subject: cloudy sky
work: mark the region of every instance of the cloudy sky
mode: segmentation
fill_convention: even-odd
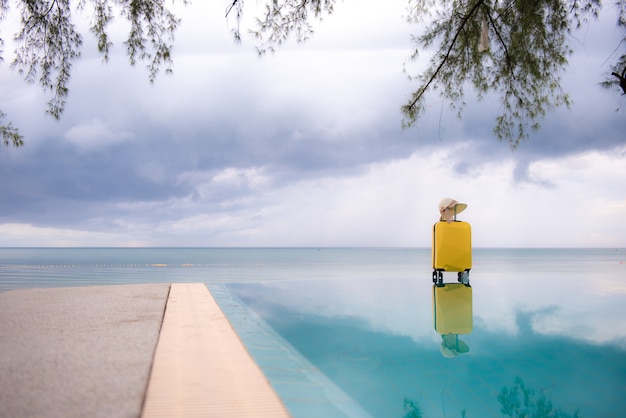
[[[70,84],[70,96],[63,118],[58,122],[45,115],[47,98],[37,86],[26,84],[9,68],[14,11],[1,26],[5,60],[0,66],[0,108],[25,136],[25,147],[0,149],[0,246],[430,246],[431,225],[438,217],[437,204],[442,197],[451,197],[470,205],[460,218],[472,224],[475,247],[626,247],[626,98],[607,92],[598,86],[622,34],[615,27],[616,12],[608,7],[600,22],[585,27],[570,39],[576,51],[562,83],[575,102],[570,110],[562,109],[548,116],[541,129],[514,151],[494,137],[492,131],[498,100],[470,101],[461,121],[434,95],[427,103],[428,111],[414,128],[402,130],[400,108],[415,86],[401,70],[412,50],[410,35],[420,29],[404,22],[405,0],[381,1],[345,0],[318,27],[315,36],[304,45],[287,45],[272,55],[259,59],[249,36],[238,46],[233,43],[224,14],[226,2],[199,2],[177,9],[183,20],[176,39],[173,76],[160,75],[152,86],[142,65],[129,67],[119,33],[109,64],[103,65],[90,35],[86,33],[82,59],[76,64]]]

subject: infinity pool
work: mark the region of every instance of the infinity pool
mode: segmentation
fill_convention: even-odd
[[[256,313],[277,333],[366,412],[374,417],[485,417],[518,416],[549,417],[616,417],[626,415],[626,281],[625,266],[616,260],[606,260],[602,276],[594,275],[594,263],[603,261],[580,260],[576,265],[551,268],[547,259],[544,265],[540,258],[529,265],[514,257],[503,260],[479,259],[471,281],[473,293],[473,332],[458,337],[469,347],[469,352],[445,356],[441,347],[442,337],[435,332],[433,325],[432,283],[426,270],[423,280],[390,278],[321,279],[232,284],[225,287]],[[499,272],[492,270],[508,264],[509,269]],[[296,416],[313,416],[303,412]]]

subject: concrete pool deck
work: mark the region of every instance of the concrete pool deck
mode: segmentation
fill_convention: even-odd
[[[288,412],[250,355],[204,284],[154,284],[15,290],[0,294],[0,416],[38,417],[47,416],[82,417],[152,417],[193,416],[212,417],[287,417]]]

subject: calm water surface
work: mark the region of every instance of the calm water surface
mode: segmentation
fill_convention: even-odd
[[[474,249],[474,266],[470,276],[473,293],[473,332],[459,337],[470,349],[451,358],[442,355],[442,337],[434,331],[430,249],[160,249],[0,249],[0,291],[28,287],[47,287],[158,282],[202,282],[224,288],[264,320],[281,337],[373,417],[449,417],[552,416],[611,417],[626,416],[626,249],[562,250]]]

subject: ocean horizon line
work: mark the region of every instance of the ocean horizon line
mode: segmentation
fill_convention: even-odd
[[[430,250],[431,246],[0,246],[0,250],[23,249],[88,249],[92,250],[99,249],[179,249],[183,250],[194,249],[239,249],[244,250],[248,249],[252,250],[267,249],[287,250],[292,249],[319,249],[338,250],[345,249],[382,250],[386,249],[395,250]],[[480,246],[475,246],[472,250],[617,250],[626,250],[626,247],[610,247],[600,246],[596,247],[582,246],[581,247],[575,246],[567,247],[563,246],[545,247],[514,247],[502,246],[504,247]]]

